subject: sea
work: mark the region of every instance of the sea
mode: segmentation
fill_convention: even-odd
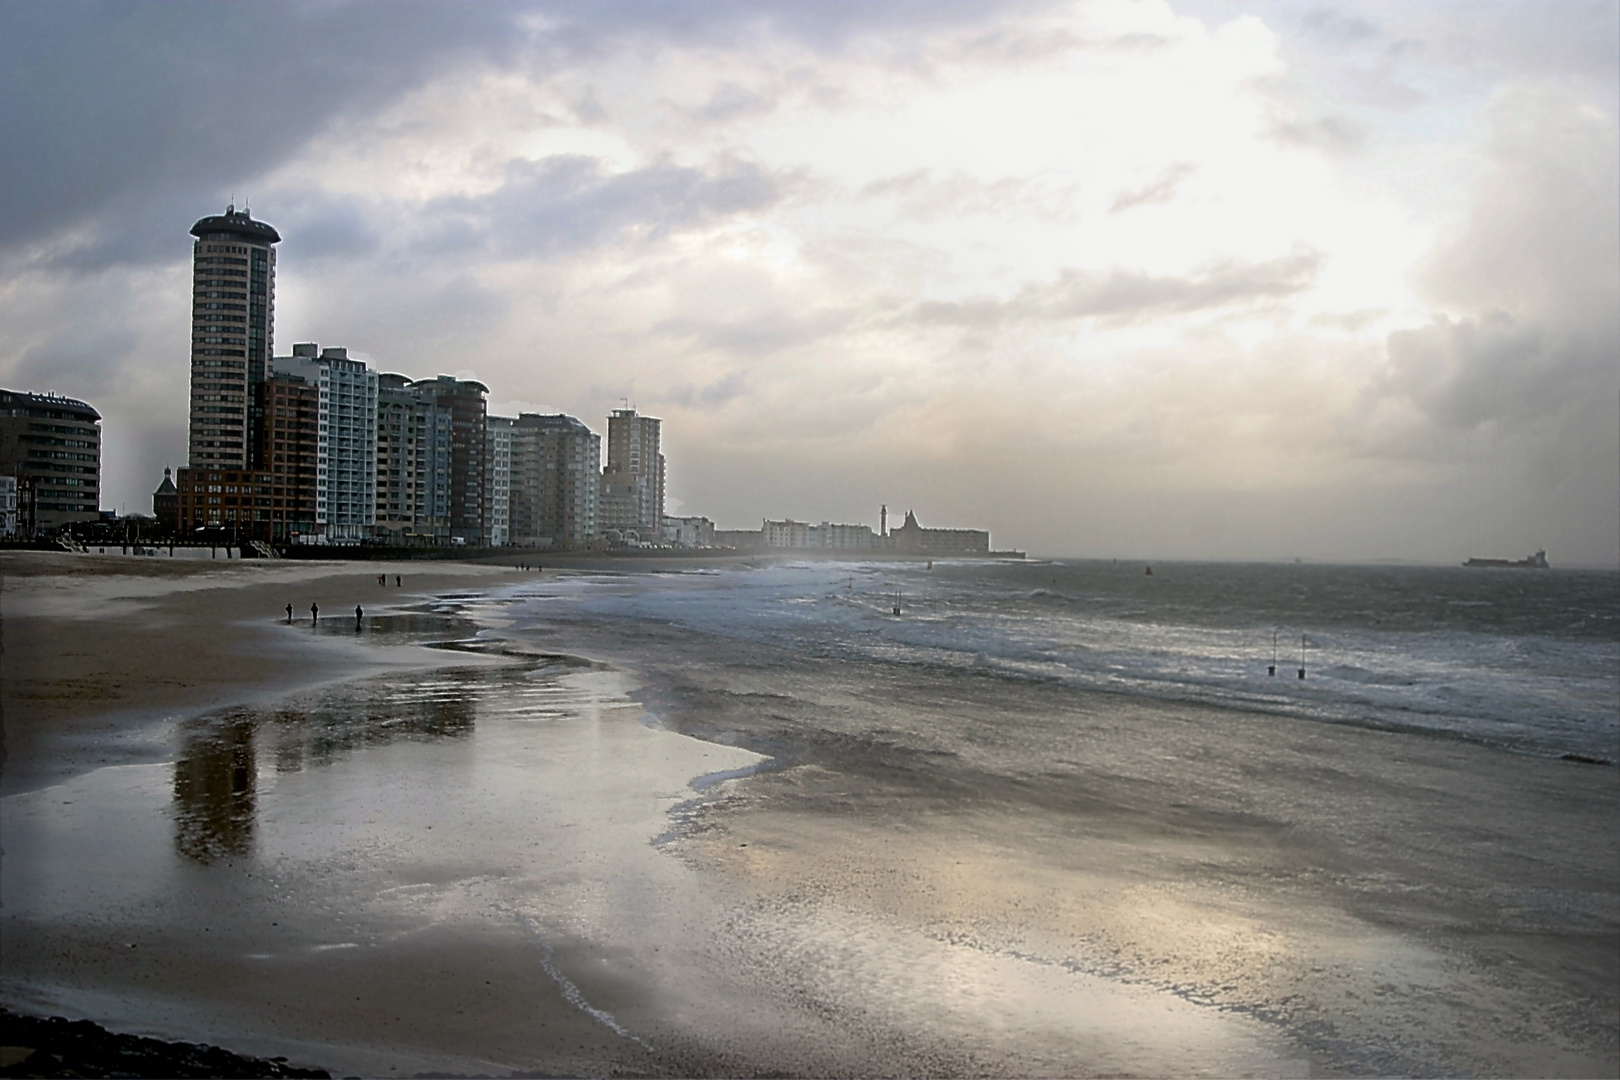
[[[1612,763],[1620,759],[1620,573],[1597,570],[1528,571],[1455,567],[1197,563],[1030,559],[915,562],[804,561],[635,575],[580,575],[520,586],[501,597],[519,624],[554,619],[643,620],[829,658],[943,671],[976,671],[1016,682],[1054,684],[1150,701],[1181,702],[1480,744],[1516,753]]]

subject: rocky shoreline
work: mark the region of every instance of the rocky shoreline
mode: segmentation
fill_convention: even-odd
[[[214,1046],[161,1040],[111,1032],[87,1020],[71,1021],[62,1017],[41,1018],[14,1013],[0,1007],[0,1077],[254,1078],[329,1078],[331,1073],[323,1069],[292,1066],[283,1058],[266,1059],[243,1056]]]

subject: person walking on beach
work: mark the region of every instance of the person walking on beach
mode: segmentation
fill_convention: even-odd
[[[361,629],[363,616],[362,606],[357,604],[355,609],[356,625],[356,629],[357,633]]]
[[[401,587],[402,583],[401,575],[396,574],[396,587]]]
[[[386,573],[382,573],[384,574],[379,574],[378,582],[380,586],[386,586]]]
[[[312,602],[310,609],[312,618],[312,626],[318,621],[318,603]]]
[[[287,623],[291,624],[293,620],[293,607],[289,602],[286,606],[286,611]]]

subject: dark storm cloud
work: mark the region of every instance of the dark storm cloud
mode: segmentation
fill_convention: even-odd
[[[54,390],[71,386],[76,394],[104,397],[119,390],[120,368],[138,344],[138,336],[122,325],[80,321],[74,328],[51,336],[50,340],[25,348],[13,357],[5,378],[15,385]]]
[[[1128,322],[1149,316],[1177,314],[1282,299],[1308,289],[1322,265],[1323,255],[1303,246],[1288,255],[1262,262],[1220,261],[1185,276],[1158,276],[1119,270],[1103,274],[1069,270],[1063,272],[1055,283],[1027,286],[1011,300],[1003,302],[988,299],[919,304],[911,311],[913,320],[925,324],[987,328],[1004,325],[1097,317],[1114,322]]]
[[[438,199],[422,209],[422,218],[434,222],[421,244],[431,254],[485,247],[507,257],[583,250],[613,239],[654,240],[728,216],[764,209],[781,197],[782,180],[747,162],[726,162],[709,169],[675,165],[667,161],[620,173],[609,173],[598,159],[576,155],[557,155],[537,162],[519,161],[509,164],[504,185],[485,196]]]
[[[277,192],[276,226],[283,236],[279,258],[303,265],[330,258],[351,259],[367,257],[381,247],[381,235],[371,220],[371,208],[357,199],[329,196],[319,192],[295,193]]]
[[[1604,377],[1614,362],[1613,341],[1564,333],[1545,323],[1522,324],[1501,312],[1459,320],[1440,318],[1427,327],[1392,333],[1388,344],[1394,388],[1418,404],[1431,419],[1445,428],[1468,429],[1487,423],[1510,427],[1555,416],[1585,399],[1594,387],[1616,380]]]
[[[290,154],[337,114],[375,107],[471,53],[499,56],[514,42],[514,6],[498,3],[455,5],[420,3],[234,4],[178,3],[11,3],[0,5],[0,103],[0,250],[47,239],[67,226],[95,225],[98,262],[169,258],[175,226],[218,208],[222,193],[250,181]]]
[[[480,2],[466,5],[417,0],[230,4],[182,0],[168,3],[0,3],[0,254],[24,250],[74,229],[74,242],[52,253],[52,265],[69,270],[173,258],[176,225],[217,210],[234,189],[239,206],[256,194],[246,188],[339,117],[365,115],[456,66],[482,63],[560,68],[573,56],[600,53],[629,38],[724,43],[764,31],[796,37],[818,48],[837,49],[859,34],[906,26],[915,29],[992,21],[1007,10],[1043,6],[1033,3],[854,2],[750,4]],[[715,102],[721,114],[743,102]],[[282,208],[259,207],[267,218]]]

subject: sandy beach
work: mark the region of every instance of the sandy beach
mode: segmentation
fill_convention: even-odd
[[[71,776],[89,767],[138,758],[144,750],[129,734],[150,730],[154,721],[352,675],[379,666],[415,666],[440,661],[434,654],[410,649],[384,652],[352,640],[357,604],[379,616],[438,593],[514,580],[509,567],[437,563],[390,565],[386,586],[377,584],[383,567],[360,563],[317,563],[252,560],[212,561],[16,552],[0,554],[0,669],[6,757],[0,792],[10,793]],[[288,603],[302,635],[271,632],[285,623]],[[312,633],[310,604],[321,607],[319,633]]]
[[[247,562],[223,567],[29,553],[1,556],[6,760],[0,800],[0,1005],[363,1075],[1616,1075],[1615,770],[1510,756],[1455,741],[1392,745],[1387,733],[1068,691],[983,676],[871,667],[695,632],[657,619],[601,619],[578,609],[572,575],[460,564],[376,565]],[[1013,724],[1054,741],[1029,773],[1000,734]]]

